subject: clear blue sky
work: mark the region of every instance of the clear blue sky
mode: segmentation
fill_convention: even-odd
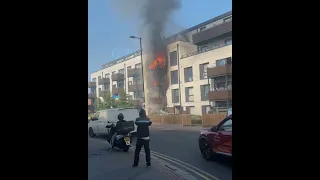
[[[139,45],[138,41],[127,38],[132,35],[138,35],[139,26],[138,19],[126,18],[115,11],[115,7],[110,0],[89,0],[88,3],[88,79],[90,79],[90,72],[100,69],[101,65],[139,49]],[[182,2],[181,8],[175,13],[173,19],[175,26],[171,33],[173,34],[203,22],[228,11],[232,10],[232,0],[181,0]]]

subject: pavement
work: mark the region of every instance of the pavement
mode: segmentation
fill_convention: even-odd
[[[152,179],[155,180],[174,179],[179,180],[183,180],[184,178],[178,175],[171,170],[160,164],[155,161],[152,161],[152,166],[149,168],[146,167],[145,162],[145,157],[141,155],[139,165],[138,167],[134,168],[131,167],[133,160],[133,149],[128,152],[124,152],[115,148],[113,152],[108,152],[107,149],[108,145],[106,141],[102,139],[94,139],[90,138],[88,141],[88,180],[102,180],[108,179],[113,180],[132,180],[136,179],[143,180],[148,180]]]

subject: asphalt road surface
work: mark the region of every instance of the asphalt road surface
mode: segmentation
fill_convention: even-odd
[[[184,128],[179,129],[171,128],[156,128],[151,126],[150,131],[150,150],[170,157],[184,162],[212,175],[220,180],[232,180],[232,158],[228,157],[219,156],[213,161],[206,161],[202,156],[199,149],[198,144],[198,139],[200,132],[196,131],[184,130]],[[101,147],[92,147],[88,149],[96,149]],[[135,137],[133,140],[133,145],[135,145]],[[97,137],[103,139],[106,137]],[[90,151],[89,154],[93,154]],[[216,179],[214,178],[208,178],[211,179]]]
[[[181,130],[166,128],[162,129],[150,127],[150,146],[151,150],[171,157],[187,163],[215,176],[221,180],[227,180],[232,179],[232,159],[229,157],[218,156],[214,161],[206,161],[202,156],[199,150],[198,143],[198,139],[200,132],[198,131]]]

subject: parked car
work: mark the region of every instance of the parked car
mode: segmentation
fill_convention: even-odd
[[[118,120],[117,116],[121,112],[124,116],[124,120],[129,121],[135,121],[136,118],[139,117],[139,109],[133,108],[114,108],[112,109],[108,109],[99,111],[95,113],[91,120],[88,124],[88,132],[90,137],[93,137],[97,135],[108,135],[110,131],[110,128],[106,128],[107,125],[116,124]],[[135,134],[133,133],[135,133],[137,129],[136,124],[135,126],[135,130],[129,133]]]
[[[204,159],[209,160],[213,158],[215,154],[221,154],[223,155],[232,157],[232,114],[231,114],[223,120],[216,126],[211,127],[213,128],[205,128],[201,130],[200,136],[198,140],[199,146],[200,151]]]

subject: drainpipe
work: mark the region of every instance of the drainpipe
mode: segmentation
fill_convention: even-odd
[[[180,53],[179,50],[180,52],[179,44],[177,44],[177,58],[178,72],[178,76],[179,90],[179,97],[180,109],[179,113],[181,114],[182,113],[182,109],[181,96],[181,90],[180,75],[180,65],[179,61],[180,61],[179,55],[180,57]]]

